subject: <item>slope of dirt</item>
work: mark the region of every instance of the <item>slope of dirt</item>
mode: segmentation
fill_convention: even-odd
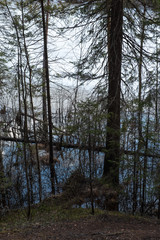
[[[45,224],[39,223],[29,224],[19,228],[0,232],[0,240],[109,240],[113,239],[130,240],[136,240],[140,239],[145,240],[160,240],[160,221],[153,219],[147,219],[137,218],[125,216],[102,214],[103,215],[89,217],[77,220],[67,220],[55,222],[49,222]]]

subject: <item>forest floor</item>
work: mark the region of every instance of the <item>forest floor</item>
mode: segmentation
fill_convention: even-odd
[[[49,201],[37,206],[32,208],[32,217],[29,222],[26,219],[26,210],[22,211],[24,212],[18,210],[8,214],[0,220],[0,240],[109,240],[114,239],[129,240],[133,239],[134,240],[142,239],[143,240],[160,240],[160,221],[154,218],[135,217],[115,212],[109,212],[97,210],[96,209],[94,217],[90,212],[90,209],[75,208],[70,208],[55,204],[55,201]]]

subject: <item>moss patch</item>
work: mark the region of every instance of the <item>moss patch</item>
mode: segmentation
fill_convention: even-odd
[[[29,221],[27,221],[27,209],[23,209],[13,210],[9,211],[5,216],[1,217],[0,222],[0,232],[4,232],[9,230],[14,231],[20,231],[20,229],[28,226],[29,225],[35,224],[46,225],[49,223],[66,220],[77,220],[82,218],[86,218],[91,216],[91,209],[87,208],[76,208],[68,207],[68,204],[66,200],[62,197],[51,197],[47,199],[46,199],[40,203],[35,205],[31,207],[31,216]],[[98,210],[100,209],[95,209],[95,215],[101,214],[104,211]]]

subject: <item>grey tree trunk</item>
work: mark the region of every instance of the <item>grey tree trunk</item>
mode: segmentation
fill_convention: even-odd
[[[43,25],[43,32],[44,50],[44,70],[46,79],[47,93],[47,97],[48,113],[49,131],[49,158],[50,168],[51,182],[52,194],[55,194],[55,183],[54,185],[55,179],[55,170],[53,158],[53,147],[52,130],[52,119],[51,106],[50,89],[49,75],[48,60],[47,40],[46,33],[45,13],[44,10],[43,0],[41,0],[41,9]]]

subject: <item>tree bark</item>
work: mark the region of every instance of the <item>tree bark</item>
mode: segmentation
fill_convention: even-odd
[[[110,22],[108,30],[109,30],[108,36],[109,36],[108,43],[109,41],[108,48],[108,57],[109,77],[108,100],[108,111],[107,128],[106,145],[106,149],[104,163],[104,170],[103,175],[111,185],[112,187],[116,187],[119,183],[119,171],[120,149],[120,98],[121,80],[121,76],[122,42],[122,35],[123,13],[123,0],[112,0],[111,4],[110,15]]]
[[[55,194],[55,183],[54,185],[55,177],[55,170],[53,158],[53,147],[52,130],[52,119],[51,106],[50,89],[49,75],[48,58],[47,40],[46,31],[45,14],[44,9],[43,0],[41,0],[41,9],[43,25],[43,32],[44,50],[44,70],[46,79],[47,93],[47,97],[48,113],[49,131],[49,146],[50,152],[49,150],[50,156],[49,158],[50,166],[51,182],[52,194]]]
[[[43,54],[43,71],[42,88],[42,94],[43,110],[43,141],[47,142],[45,143],[47,144],[48,133],[47,118],[47,100],[46,83],[46,79],[45,62],[45,54]],[[47,11],[46,15],[46,17],[44,13],[45,24],[45,28],[46,44],[48,41],[48,24],[49,18],[49,14]],[[47,2],[47,7],[49,6],[50,2],[49,0]]]
[[[5,176],[4,172],[3,159],[1,145],[1,140],[0,142],[0,190],[1,198],[0,205],[2,205],[2,207],[5,207],[6,203],[5,189],[4,184],[4,180]]]

